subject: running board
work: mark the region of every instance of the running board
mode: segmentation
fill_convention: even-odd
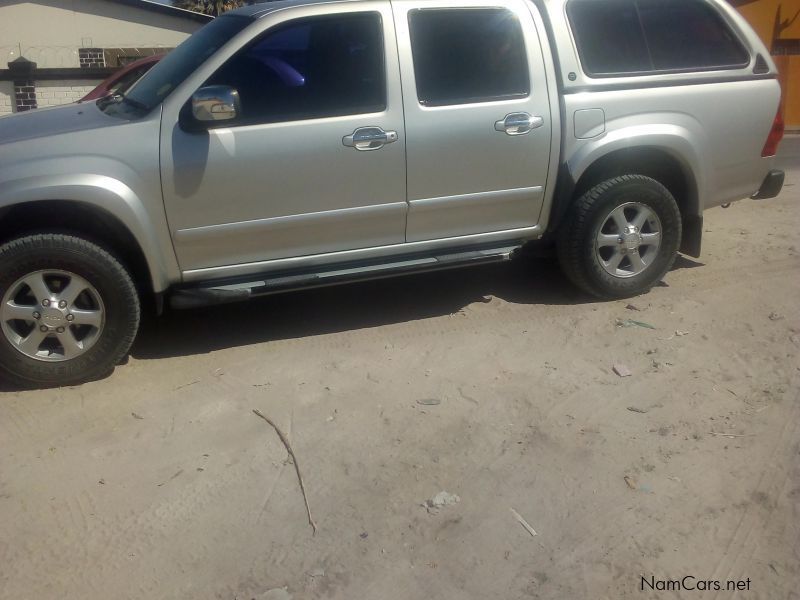
[[[250,278],[246,281],[218,282],[197,286],[178,288],[170,295],[170,306],[174,309],[186,309],[247,300],[255,297],[277,293],[367,280],[371,280],[424,272],[463,267],[510,260],[519,245],[496,248],[464,251],[436,256],[409,257],[388,262],[363,265],[331,265],[327,269],[310,272],[287,273]]]

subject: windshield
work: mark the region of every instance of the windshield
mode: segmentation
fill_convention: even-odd
[[[228,15],[215,19],[200,29],[168,54],[149,71],[125,94],[124,99],[141,110],[148,111],[159,104],[179,85],[223,45],[252,22],[251,18],[234,15]]]

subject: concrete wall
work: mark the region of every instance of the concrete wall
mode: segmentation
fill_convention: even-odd
[[[739,10],[762,39],[771,52],[777,53],[773,45],[779,40],[800,40],[800,18],[791,21],[800,8],[800,0],[752,0],[739,7]],[[800,55],[772,55],[779,69],[783,95],[782,102],[784,119],[788,131],[800,131]],[[776,29],[780,22],[781,27]]]
[[[779,70],[783,96],[784,119],[787,131],[796,132],[800,132],[800,55],[790,55],[786,56],[777,56],[773,57]]]
[[[71,80],[59,80],[55,81],[37,81],[35,86],[37,103],[39,108],[60,105],[78,101],[98,85],[101,81]]]
[[[189,18],[178,17],[103,0],[0,0],[0,68],[5,68],[5,64],[19,57],[21,44],[23,55],[41,68],[79,67],[78,49],[82,47],[144,48],[175,47],[204,24]]]
[[[781,22],[790,21],[800,6],[797,0],[752,0],[743,4],[738,9],[758,34],[771,51],[773,37],[776,33],[775,28],[776,22],[779,18]],[[800,18],[779,33],[778,37],[782,39],[800,39]]]
[[[14,90],[12,82],[8,81],[0,81],[0,116],[12,113],[13,112],[14,96]]]

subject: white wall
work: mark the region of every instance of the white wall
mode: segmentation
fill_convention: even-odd
[[[25,57],[37,63],[40,68],[77,67],[79,63],[77,50],[81,47],[146,48],[175,47],[204,24],[189,18],[177,17],[103,0],[0,0],[0,69],[6,68],[6,63],[19,57],[19,44]]]
[[[0,81],[0,116],[12,113],[14,111],[13,107],[14,101],[14,90],[12,82],[8,81]]]
[[[95,88],[101,82],[99,80],[95,82],[83,80],[58,80],[54,81],[37,81],[35,85],[36,89],[37,104],[40,109],[49,106],[54,106],[78,101],[84,96]]]

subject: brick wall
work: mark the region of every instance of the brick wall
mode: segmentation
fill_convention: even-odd
[[[14,80],[14,92],[17,112],[21,112],[31,110],[38,108],[35,90],[35,82],[31,80]]]
[[[79,48],[79,63],[81,68],[88,68],[105,67],[105,60],[103,48]]]
[[[36,97],[39,107],[53,106],[65,104],[77,101],[96,87],[101,81],[71,80],[58,80],[54,81],[36,81]]]
[[[10,114],[14,111],[13,107],[14,103],[14,92],[13,83],[9,81],[0,81],[0,116]]]

